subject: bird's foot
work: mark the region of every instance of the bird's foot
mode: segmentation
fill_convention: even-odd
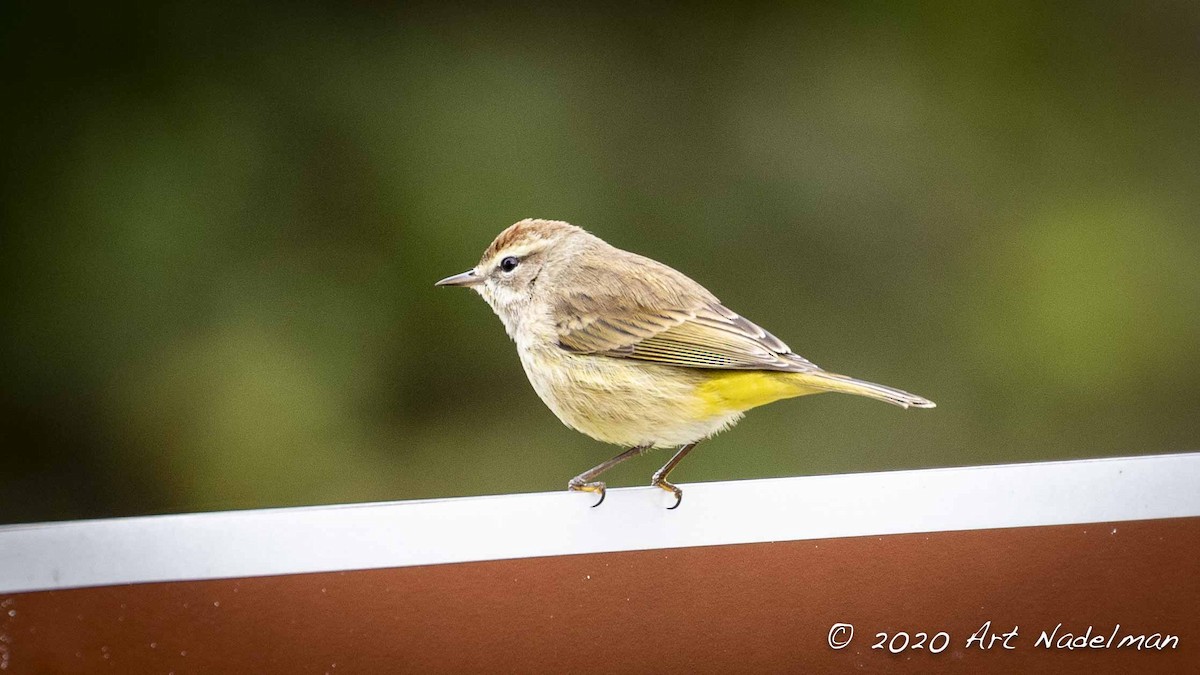
[[[592,505],[592,508],[598,507],[604,500],[606,496],[606,483],[598,481],[587,482],[577,477],[568,482],[568,490],[572,491],[589,492],[595,493],[599,495],[599,499],[596,503]]]
[[[683,491],[675,485],[667,481],[656,473],[652,481],[652,485],[672,493],[676,498],[675,504],[667,508],[671,510],[676,508],[681,504]]]

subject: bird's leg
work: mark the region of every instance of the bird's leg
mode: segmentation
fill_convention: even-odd
[[[664,466],[653,475],[652,481],[652,485],[673,493],[677,500],[675,504],[667,509],[676,509],[680,505],[682,498],[682,490],[666,480],[667,476],[699,442],[694,442],[681,447]]]
[[[604,472],[622,462],[643,453],[651,447],[649,444],[631,448],[570,480],[568,484],[568,490],[575,491],[594,492],[599,494],[600,498],[593,506],[593,508],[600,505],[605,500],[605,482],[591,480]]]

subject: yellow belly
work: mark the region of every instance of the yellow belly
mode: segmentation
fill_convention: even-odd
[[[522,363],[535,390],[547,405],[565,424],[598,440],[625,446],[650,445],[657,447],[679,446],[706,438],[736,423],[746,410],[785,398],[817,392],[800,384],[794,374],[759,371],[728,371],[682,368],[618,358],[574,354],[557,349],[542,351],[521,351]]]

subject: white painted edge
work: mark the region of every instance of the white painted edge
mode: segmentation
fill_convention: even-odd
[[[612,489],[602,507],[593,509],[594,495],[564,492],[91,520],[0,527],[0,593],[151,582],[233,578],[605,552],[910,533],[1141,520],[1200,516],[1200,453],[690,484],[680,509],[666,510],[674,498],[655,488]]]

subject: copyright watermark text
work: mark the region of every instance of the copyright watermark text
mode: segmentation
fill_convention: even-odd
[[[1027,648],[1052,650],[1119,649],[1158,651],[1178,649],[1180,636],[1156,631],[1147,633],[1124,630],[1120,623],[1109,627],[1086,626],[1070,627],[1060,623],[1053,627],[1031,632],[1024,636],[1018,624],[1010,628],[994,626],[992,620],[987,620],[969,636],[957,639],[947,630],[891,631],[876,631],[870,641],[870,648],[897,654],[912,651],[927,651],[933,654],[942,653],[955,644],[966,650],[999,651]],[[849,646],[855,641],[855,625],[839,622],[831,625],[827,635],[827,644],[831,649],[840,650]]]

